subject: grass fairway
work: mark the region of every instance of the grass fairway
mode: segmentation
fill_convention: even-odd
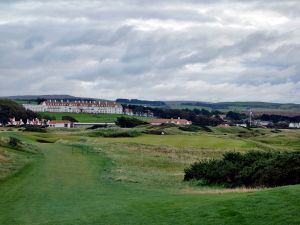
[[[133,143],[148,144],[164,146],[173,146],[179,148],[183,148],[187,147],[207,149],[220,149],[224,150],[239,149],[244,149],[255,148],[255,144],[249,142],[249,143],[243,140],[236,139],[224,138],[204,134],[202,135],[195,135],[191,136],[187,135],[144,135],[139,137],[133,138],[102,138],[102,141],[109,142],[121,142],[125,143],[128,142]],[[101,140],[101,138],[98,139]]]
[[[0,133],[0,135],[14,135],[37,146],[42,154],[38,154],[32,164],[13,176],[0,183],[0,225],[7,225],[103,225],[147,225],[168,224],[172,225],[195,224],[215,225],[226,224],[256,224],[260,225],[273,224],[300,225],[300,185],[289,186],[271,189],[253,190],[238,189],[234,190],[229,190],[216,187],[197,187],[192,184],[182,182],[183,168],[192,161],[204,157],[214,157],[214,152],[222,152],[222,145],[234,146],[238,145],[241,150],[252,149],[245,139],[232,139],[211,134],[161,136],[145,135],[130,140],[126,138],[118,138],[114,140],[110,138],[77,138],[71,133],[53,132],[40,135],[45,138],[49,134],[54,141],[55,137],[59,142],[43,144],[34,142],[35,137],[39,137],[38,133],[22,133],[18,131]],[[196,140],[200,140],[195,144],[189,145]],[[88,150],[93,147],[93,151]]]
[[[57,112],[40,112],[39,115],[43,116],[47,116],[54,117],[58,120],[61,120],[63,116],[70,116],[76,119],[77,121],[82,122],[106,122],[114,122],[116,121],[118,117],[125,116],[127,115],[115,114],[97,114],[81,113],[77,113]],[[144,117],[135,116],[135,118],[146,120],[150,118]]]

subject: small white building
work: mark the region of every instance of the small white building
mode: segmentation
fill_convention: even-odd
[[[289,126],[289,128],[295,128],[293,129],[297,128],[295,129],[300,129],[300,123],[290,123]]]
[[[253,120],[252,123],[252,125],[260,127],[266,127],[273,124],[271,121],[267,121],[257,120]]]
[[[13,118],[9,118],[9,120],[8,125],[11,126],[20,126],[24,125],[24,123],[22,119],[21,118],[18,122],[15,118],[16,117],[11,117]]]
[[[52,121],[48,121],[47,125],[50,127],[57,128],[71,128],[72,126],[72,122],[71,122],[67,120],[50,120]]]
[[[241,123],[243,124],[236,124],[237,127],[242,127],[247,128],[247,124],[245,123]]]

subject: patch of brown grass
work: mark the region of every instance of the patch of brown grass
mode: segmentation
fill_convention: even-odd
[[[185,187],[187,188],[183,188],[180,192],[184,194],[217,194],[234,193],[238,193],[255,192],[267,189],[265,188],[243,188],[245,187],[237,188],[231,188],[233,189],[227,188],[218,188],[204,187],[200,188],[194,187]]]

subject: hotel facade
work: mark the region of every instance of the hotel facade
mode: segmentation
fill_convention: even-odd
[[[123,106],[114,102],[104,101],[77,101],[51,100],[47,100],[38,105],[30,104],[22,104],[25,108],[35,112],[62,112],[83,113],[92,113],[97,114],[101,113],[122,114],[123,114]]]

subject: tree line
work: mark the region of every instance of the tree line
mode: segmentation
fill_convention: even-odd
[[[218,110],[211,110],[211,111],[204,109],[182,109],[160,108],[149,107],[138,105],[124,105],[124,107],[130,108],[134,114],[153,113],[154,117],[163,118],[169,119],[174,118],[174,119],[180,117],[180,118],[189,120],[193,122],[193,124],[201,126],[216,126],[225,122],[220,116],[221,114],[225,114],[225,120],[229,121],[233,123],[249,123],[249,116],[244,113],[229,111],[225,113]],[[264,115],[252,117],[256,120],[268,121],[272,122],[276,127],[282,126],[282,128],[287,127],[289,122],[300,122],[300,116],[291,117],[279,115],[270,115],[262,114]]]
[[[0,123],[5,124],[9,123],[9,119],[15,117],[17,121],[18,120],[22,119],[25,123],[27,119],[32,119],[37,118],[38,115],[32,111],[31,110],[27,110],[21,105],[11,100],[5,99],[0,99]]]

